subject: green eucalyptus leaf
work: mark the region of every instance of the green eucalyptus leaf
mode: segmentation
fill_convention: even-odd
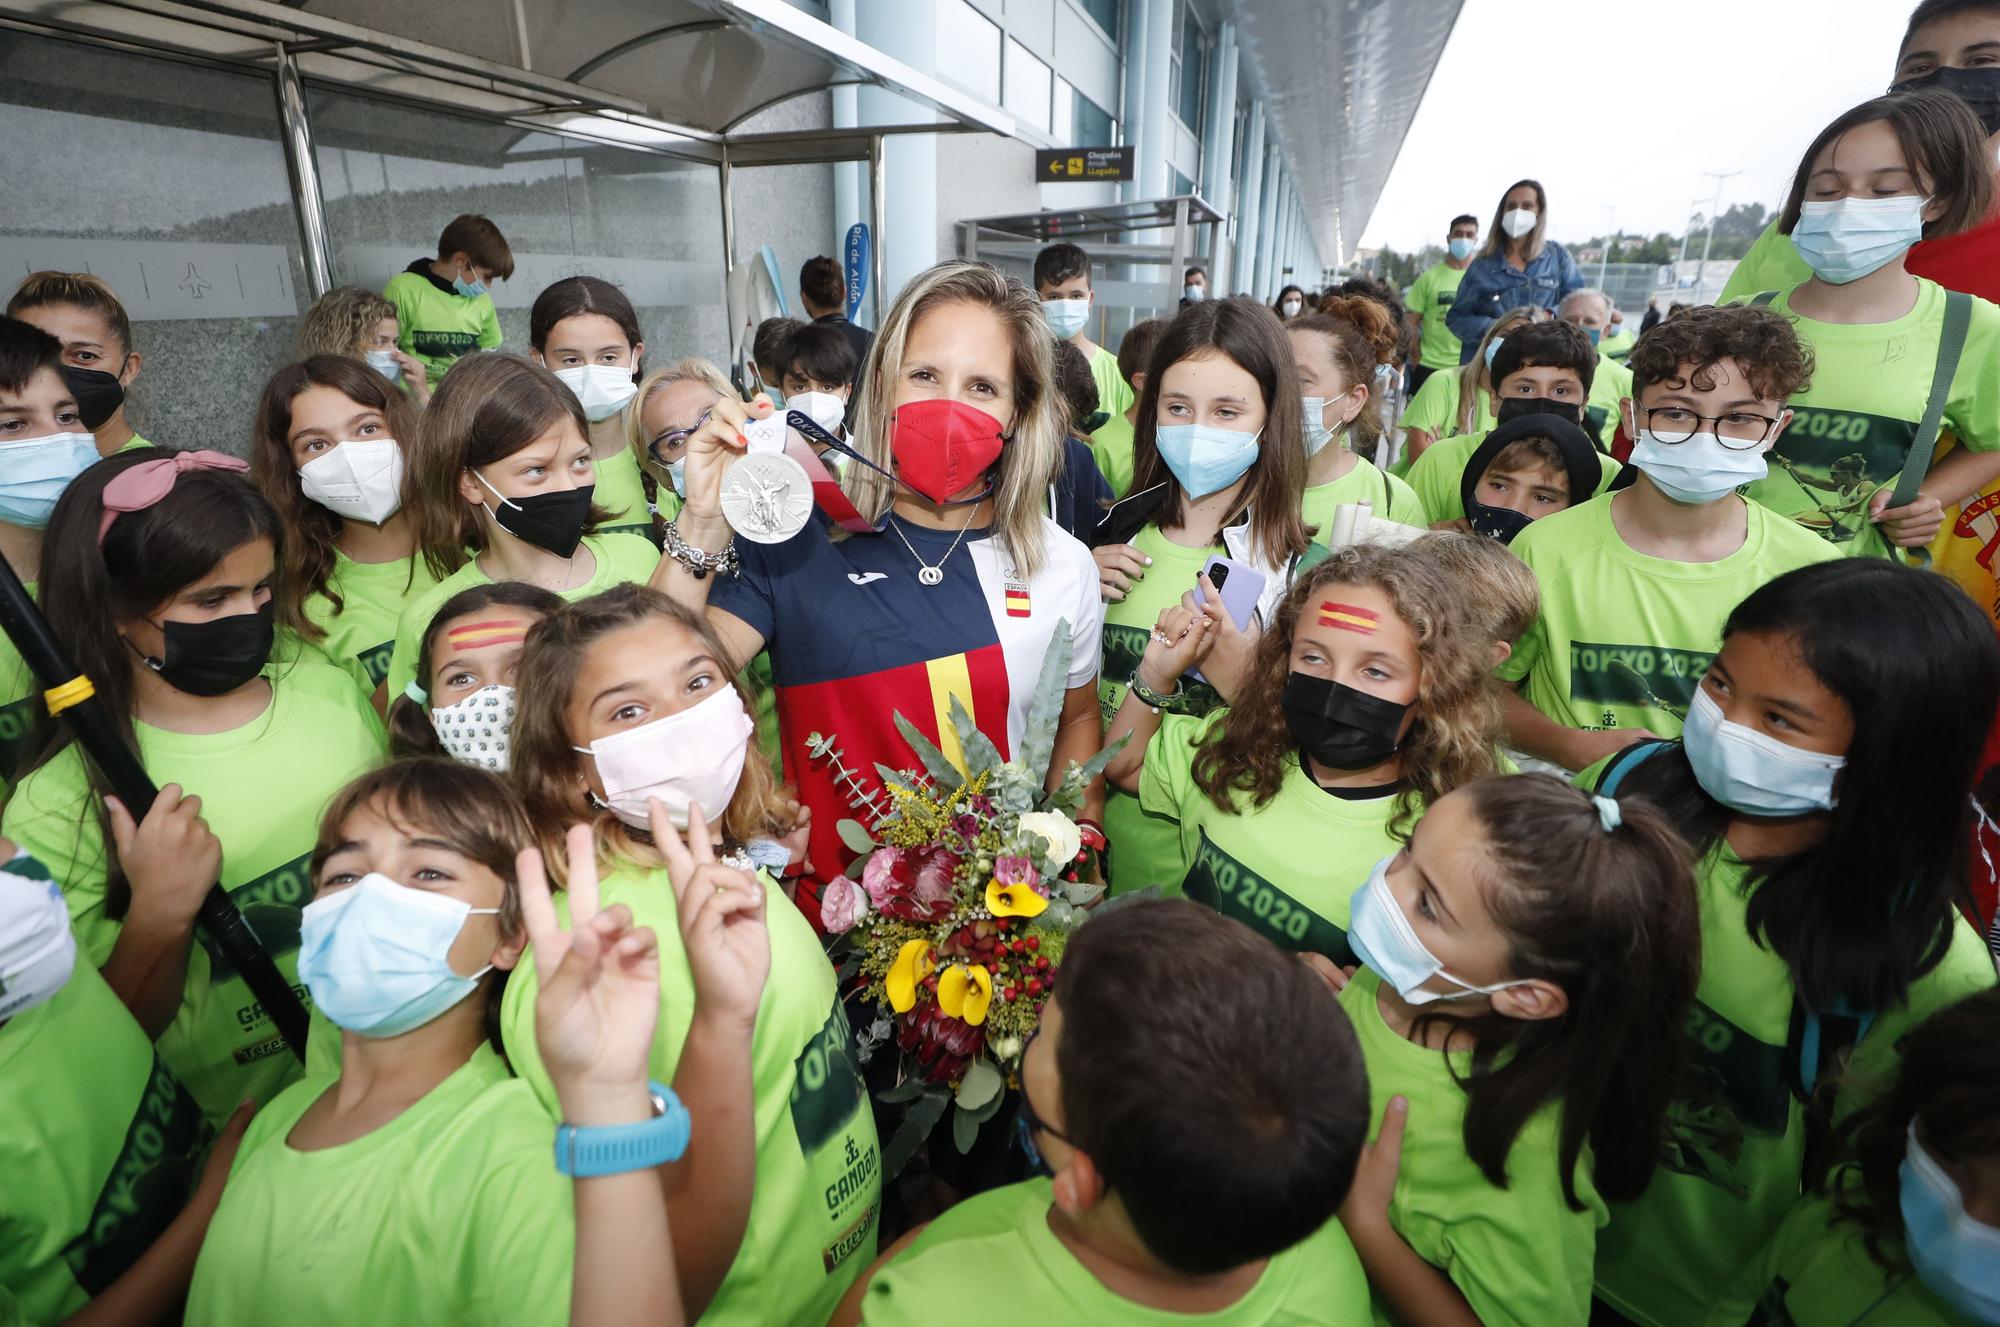
[[[944,756],[941,750],[900,713],[896,711],[893,721],[899,732],[918,756],[927,774],[944,790],[956,789],[964,781],[962,773]],[[896,781],[900,783],[906,781],[904,776],[898,775]]]
[[[980,1128],[980,1122],[972,1112],[959,1108],[954,1111],[953,1120],[953,1135],[956,1148],[962,1154],[968,1153],[976,1142]]]
[[[964,1110],[975,1110],[1000,1094],[1004,1086],[1004,1081],[1000,1073],[990,1060],[982,1057],[970,1063],[957,1091],[957,1103]]]
[[[843,844],[851,851],[857,853],[867,853],[877,846],[876,842],[865,827],[858,821],[850,818],[843,818],[836,823],[836,830]]]
[[[951,1098],[949,1093],[942,1090],[925,1091],[911,1103],[896,1131],[882,1151],[883,1176],[886,1181],[899,1175],[915,1152],[931,1135]]]
[[[914,1074],[878,1094],[878,1099],[884,1103],[897,1104],[912,1101],[923,1095],[929,1086],[922,1077]]]
[[[950,720],[957,735],[966,760],[968,775],[975,776],[982,772],[997,770],[1005,764],[993,742],[980,730],[960,697],[953,695],[951,705]]]
[[[1068,620],[1062,618],[1057,624],[1029,705],[1018,757],[1037,783],[1044,782],[1052,759],[1055,740],[1067,691],[1067,680],[1072,650]]]

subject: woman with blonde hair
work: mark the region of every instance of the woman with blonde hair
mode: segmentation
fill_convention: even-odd
[[[333,288],[314,302],[300,321],[297,341],[300,360],[324,354],[363,360],[391,383],[401,388],[420,410],[429,403],[430,388],[421,363],[399,348],[399,323],[395,305],[375,291],[352,285]]]
[[[772,660],[786,776],[812,814],[811,858],[821,880],[839,875],[852,858],[835,829],[875,787],[876,762],[900,769],[918,761],[888,718],[898,712],[950,756],[961,750],[950,716],[957,704],[1005,755],[1022,739],[1035,682],[1059,627],[1069,636],[1070,660],[1052,770],[1095,753],[1101,736],[1094,686],[1101,624],[1097,573],[1089,553],[1044,514],[1043,502],[1060,458],[1067,420],[1052,381],[1053,344],[1038,298],[1021,283],[980,264],[951,260],[917,276],[894,302],[864,365],[865,389],[840,490],[849,509],[814,521],[782,544],[733,541],[719,504],[724,474],[746,444],[742,429],[773,409],[763,396],[747,407],[724,396],[686,445],[686,506],[666,528],[666,552],[652,583],[690,608],[705,608],[735,669],[767,646]],[[818,883],[807,879],[796,896],[808,919],[818,919]]]
[[[530,629],[517,674],[519,702],[509,772],[548,860],[568,887],[586,853],[577,838],[588,832],[603,907],[622,907],[659,939],[660,1012],[648,1059],[652,1077],[681,1094],[697,1124],[698,1139],[666,1182],[674,1258],[690,1319],[721,1327],[824,1322],[850,1282],[874,1257],[881,1188],[877,1134],[833,972],[810,925],[768,878],[771,840],[791,830],[797,809],[752,744],[748,694],[732,677],[721,635],[704,611],[629,584],[568,606]],[[672,874],[683,834],[693,858],[729,873],[716,887],[762,899],[763,926],[704,938],[685,924],[708,900]],[[538,974],[525,962],[509,980],[501,1005],[500,1034],[510,1062],[547,1106],[557,1099],[534,1034]],[[704,977],[720,965],[730,980],[719,990]]]
[[[1136,794],[1142,810],[1178,826],[1183,874],[1162,882],[1296,950],[1324,955],[1342,967],[1357,961],[1347,939],[1350,898],[1380,860],[1398,850],[1422,811],[1456,788],[1495,772],[1500,709],[1491,674],[1491,637],[1469,618],[1465,592],[1432,563],[1428,550],[1355,544],[1299,576],[1256,648],[1246,681],[1229,707],[1202,717],[1161,714],[1156,701],[1171,702],[1187,669],[1199,667],[1213,644],[1219,602],[1194,610],[1177,605],[1163,611],[1106,740],[1132,739],[1106,771],[1114,785]]]
[[[625,411],[627,443],[655,490],[653,505],[659,521],[673,521],[681,508],[687,443],[694,431],[705,421],[716,400],[737,398],[735,391],[722,371],[706,358],[689,357],[648,372],[638,385],[634,408]]]
[[[1470,362],[1474,347],[1491,321],[1505,309],[1526,305],[1536,310],[1536,320],[1548,320],[1569,294],[1587,284],[1575,261],[1561,244],[1546,238],[1547,198],[1540,181],[1524,178],[1508,188],[1497,205],[1485,244],[1466,270],[1446,319],[1448,328],[1462,341],[1461,362]]]

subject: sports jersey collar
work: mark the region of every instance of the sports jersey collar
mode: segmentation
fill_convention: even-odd
[[[453,284],[437,276],[430,266],[433,260],[420,257],[412,261],[404,270],[408,273],[418,275],[444,294],[457,296],[457,292]]]

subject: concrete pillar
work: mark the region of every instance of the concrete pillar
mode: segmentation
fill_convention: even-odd
[[[1140,198],[1163,198],[1172,192],[1167,146],[1172,123],[1168,93],[1173,31],[1173,10],[1180,0],[1130,0],[1127,12],[1145,11],[1144,44],[1138,54],[1145,69],[1139,124],[1145,137],[1139,144],[1136,172]]]
[[[937,140],[934,135],[904,134],[891,136],[885,145],[885,234],[872,237],[885,257],[884,309],[906,282],[938,261]],[[927,0],[872,0],[855,6],[856,37],[923,73],[936,74],[935,6]],[[902,124],[936,120],[935,112],[881,89],[865,86],[856,95],[859,124]]]
[[[1234,24],[1222,24],[1213,59],[1214,76],[1203,150],[1203,181],[1199,189],[1205,199],[1226,218],[1235,207],[1231,165],[1234,153],[1239,52]],[[1209,268],[1210,288],[1219,295],[1230,290],[1231,249],[1223,232],[1216,233]]]
[[[1253,275],[1256,237],[1262,199],[1265,158],[1264,142],[1265,134],[1263,105],[1260,98],[1251,104],[1243,155],[1243,176],[1233,194],[1235,201],[1235,230],[1230,284],[1226,288],[1232,293],[1246,293]]]
[[[868,167],[867,162],[841,162],[833,165],[834,181],[833,233],[828,239],[826,253],[840,256],[847,231],[853,224],[869,220]],[[833,127],[849,130],[859,125],[858,90],[850,85],[831,88]],[[856,35],[856,0],[830,0],[830,18],[832,25],[850,36]],[[866,320],[871,301],[864,300],[859,316]],[[787,292],[788,307],[796,302],[796,292]]]
[[[1267,293],[1266,288],[1275,265],[1279,207],[1284,171],[1283,160],[1267,133],[1266,162],[1264,173],[1264,195],[1259,217],[1255,262],[1246,293],[1260,298]]]
[[[1144,162],[1149,136],[1146,123],[1146,84],[1149,72],[1145,58],[1148,6],[1141,0],[1134,0],[1126,8],[1122,46],[1119,53],[1123,67],[1122,101],[1119,116],[1123,144],[1133,146],[1135,160],[1134,179],[1118,184],[1120,201],[1135,201],[1143,198],[1143,172],[1139,163]]]

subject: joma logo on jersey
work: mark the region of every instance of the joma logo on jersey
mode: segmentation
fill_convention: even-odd
[[[1594,704],[1621,704],[1641,707],[1665,704],[1683,710],[1691,702],[1700,679],[1714,657],[1712,652],[1683,650],[1666,647],[1573,641],[1570,646],[1570,698]]]

